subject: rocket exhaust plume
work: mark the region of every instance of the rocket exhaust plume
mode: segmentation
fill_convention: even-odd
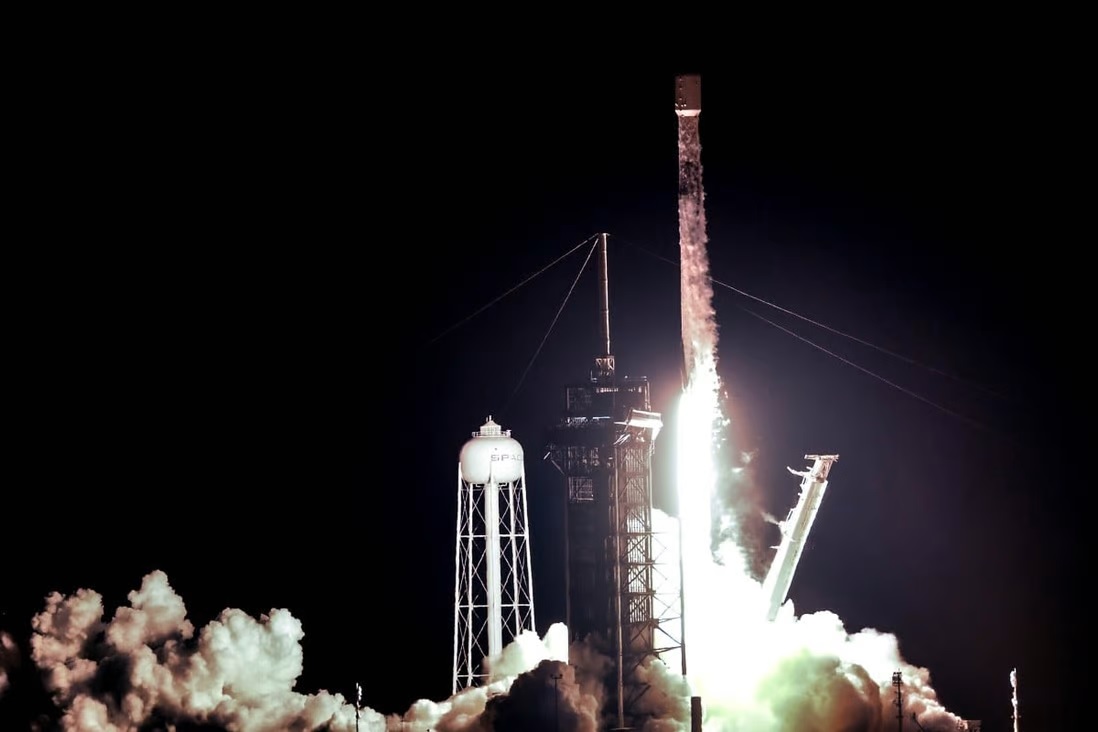
[[[705,732],[815,730],[857,730],[861,732],[895,732],[896,722],[890,691],[895,670],[904,684],[903,717],[914,716],[926,731],[953,732],[963,721],[939,704],[927,670],[903,661],[896,637],[870,629],[848,634],[840,618],[827,610],[797,617],[789,600],[769,622],[770,598],[750,571],[741,531],[718,531],[712,508],[719,493],[719,454],[728,422],[717,367],[717,332],[709,273],[699,130],[701,101],[699,76],[680,76],[676,81],[676,113],[678,117],[680,266],[682,341],[686,378],[677,413],[676,467],[684,613],[683,672],[691,706],[699,707]],[[677,726],[659,726],[684,732],[692,728],[681,719]]]
[[[680,277],[681,327],[686,385],[679,406],[678,462],[677,479],[683,556],[684,640],[684,673],[690,679],[690,650],[699,630],[692,621],[696,590],[700,589],[696,570],[709,564],[711,559],[712,516],[710,503],[716,487],[714,446],[722,423],[716,362],[717,333],[712,302],[713,293],[709,274],[699,131],[700,111],[700,77],[683,75],[676,80],[676,111],[678,122]]]
[[[709,272],[699,129],[700,115],[700,78],[696,76],[679,77],[676,109],[678,120],[679,189],[678,199],[680,250],[681,320],[685,370],[689,377],[697,378],[701,376],[700,370],[715,364],[717,333],[712,302],[713,293]]]

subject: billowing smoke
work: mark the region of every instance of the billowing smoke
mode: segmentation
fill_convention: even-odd
[[[46,685],[63,711],[62,729],[77,731],[137,731],[142,725],[161,719],[214,725],[244,732],[264,730],[354,729],[355,710],[341,695],[324,692],[314,695],[299,694],[292,689],[302,670],[302,624],[285,609],[277,609],[256,619],[236,609],[227,609],[198,633],[186,617],[185,607],[162,571],[147,574],[139,590],[129,593],[130,606],[118,608],[111,620],[105,623],[103,599],[98,593],[84,588],[67,597],[55,592],[47,597],[45,610],[33,617],[32,658],[46,676]],[[384,730],[383,716],[368,709],[364,716],[365,730]]]
[[[107,622],[101,594],[85,588],[65,597],[55,591],[46,598],[46,608],[32,619],[31,655],[62,714],[60,724],[68,732],[129,732],[187,723],[240,732],[310,731],[341,732],[382,732],[399,729],[411,732],[486,732],[493,730],[540,729],[527,724],[530,704],[550,705],[561,716],[561,729],[594,730],[602,697],[602,682],[608,660],[596,658],[579,646],[572,651],[585,669],[569,667],[568,633],[563,624],[552,625],[543,639],[528,630],[490,661],[491,677],[489,685],[467,689],[442,702],[420,700],[404,713],[384,715],[371,709],[360,709],[357,727],[355,705],[338,693],[300,694],[293,689],[303,667],[302,624],[285,609],[275,609],[257,619],[237,609],[227,609],[199,631],[187,618],[185,606],[162,571],[153,571],[128,597],[130,605],[119,607]],[[6,635],[0,637],[0,662],[13,657],[14,645]]]
[[[797,616],[789,600],[772,623],[766,620],[767,601],[760,582],[750,576],[733,541],[724,542],[707,565],[692,568],[695,580],[686,600],[689,621],[686,639],[690,682],[688,687],[675,663],[654,664],[646,671],[656,683],[645,698],[660,701],[648,710],[655,716],[644,729],[648,732],[689,731],[689,695],[703,697],[705,732],[751,731],[756,732],[818,731],[887,732],[898,728],[892,674],[900,670],[903,681],[903,715],[909,721],[913,712],[927,732],[956,732],[963,720],[944,709],[931,685],[929,671],[904,661],[896,636],[868,628],[850,633],[836,614],[826,611]],[[661,516],[657,524],[672,519]]]
[[[408,730],[436,730],[440,732],[506,732],[552,730],[550,710],[562,720],[560,729],[595,730],[602,699],[601,679],[590,679],[569,663],[569,655],[584,654],[583,645],[569,649],[567,627],[559,623],[551,626],[542,640],[529,630],[521,634],[487,665],[492,670],[488,686],[468,688],[441,704],[424,700],[415,704],[403,717]]]
[[[9,672],[15,670],[19,660],[19,655],[18,648],[13,638],[6,632],[0,630],[0,695],[1,697],[10,685]]]
[[[754,453],[736,451],[727,429],[719,438],[715,452],[717,466],[716,495],[716,523],[714,546],[717,556],[734,546],[741,555],[747,571],[753,578],[762,581],[769,566],[772,553],[769,540],[773,532],[769,524],[777,524],[777,520],[762,509],[763,498],[752,461]],[[722,413],[729,413],[728,407],[722,407]]]
[[[690,690],[685,678],[680,673],[680,665],[660,660],[656,660],[638,669],[638,681],[650,685],[633,708],[639,713],[650,715],[643,727],[644,732],[676,732],[690,729]]]
[[[531,732],[561,730],[580,732],[598,732],[602,694],[602,686],[587,687],[577,678],[576,667],[559,661],[545,660],[529,673],[517,677],[506,695],[495,697],[489,701],[476,729],[497,732]]]

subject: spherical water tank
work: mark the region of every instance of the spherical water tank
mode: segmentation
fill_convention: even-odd
[[[522,476],[524,455],[521,444],[510,436],[509,429],[505,432],[489,416],[487,421],[461,448],[459,459],[462,480],[469,483],[485,484],[491,481],[498,483],[509,483],[517,480]]]

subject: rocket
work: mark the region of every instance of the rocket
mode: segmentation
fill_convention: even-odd
[[[675,82],[675,108],[677,116],[698,116],[701,111],[701,98],[700,75],[677,75]]]
[[[782,538],[763,584],[764,595],[768,600],[768,620],[773,621],[785,600],[810,530],[820,506],[828,483],[827,479],[831,465],[838,460],[839,455],[805,455],[805,460],[815,460],[809,470],[799,471],[787,468],[791,473],[802,477],[800,497],[795,507],[791,509],[785,520],[778,523]]]

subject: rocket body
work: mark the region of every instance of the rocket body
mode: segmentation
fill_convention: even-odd
[[[701,99],[700,76],[696,75],[683,75],[676,77],[675,100],[676,114],[680,116],[696,116],[700,114],[701,108]]]

